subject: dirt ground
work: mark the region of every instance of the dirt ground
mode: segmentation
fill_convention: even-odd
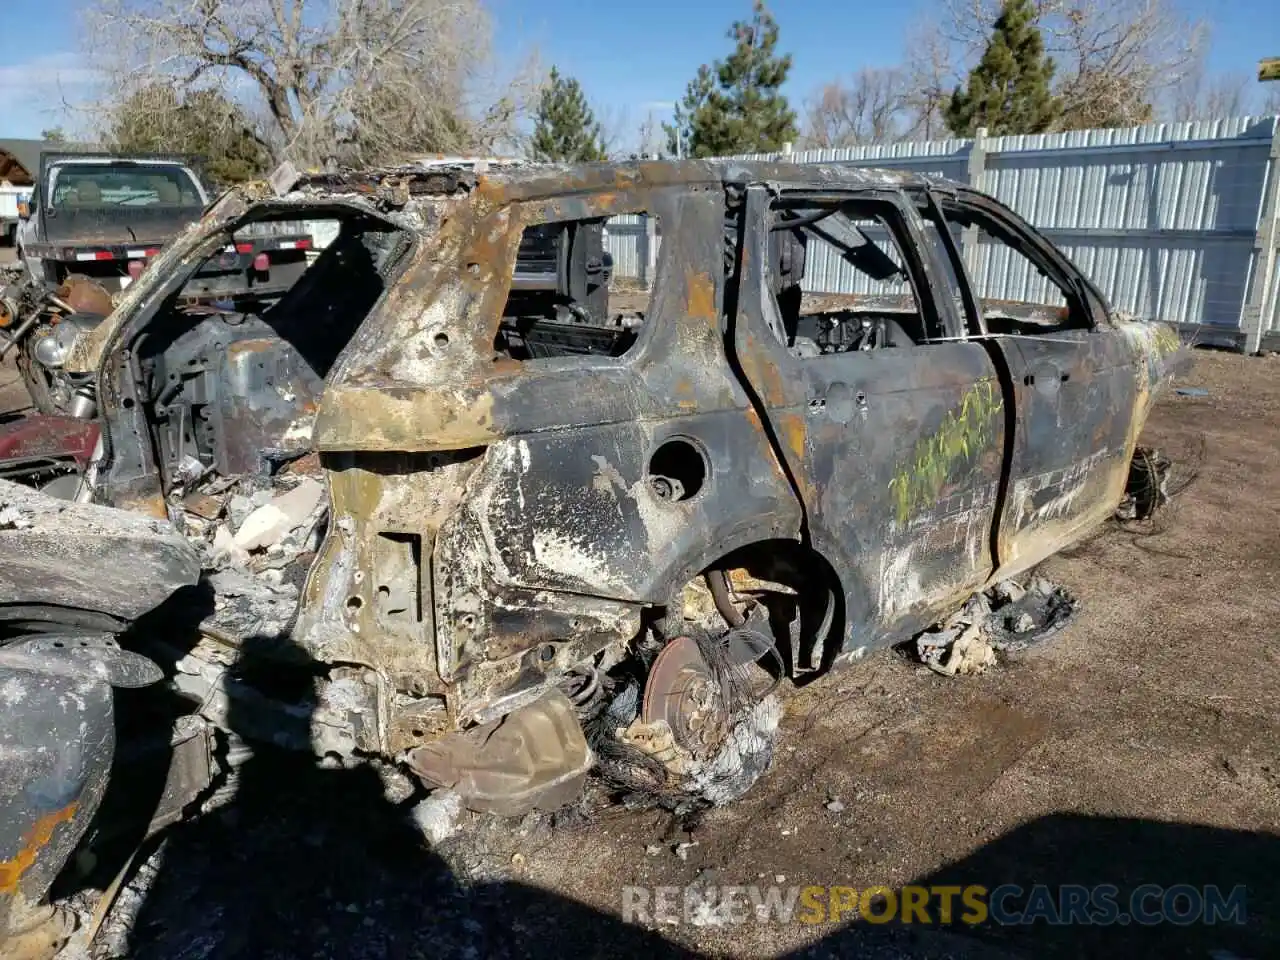
[[[1199,473],[1153,528],[1134,531],[1113,526],[1042,569],[1081,598],[1082,612],[1066,630],[980,677],[946,680],[885,651],[787,694],[781,751],[772,769],[743,800],[693,821],[617,808],[572,822],[482,828],[479,843],[444,857],[427,849],[406,813],[369,770],[321,770],[292,758],[261,753],[245,768],[239,796],[227,810],[174,830],[115,912],[133,919],[132,955],[139,957],[630,957],[681,956],[1066,957],[1107,955],[1236,958],[1280,957],[1280,593],[1280,361],[1200,351],[1185,384],[1206,388],[1207,397],[1168,396],[1157,405],[1144,437]],[[842,924],[634,925],[621,923],[622,886],[794,885],[1034,884],[1247,886],[1246,924],[979,927],[876,924],[855,918]],[[21,386],[9,363],[0,368],[0,413],[22,406]]]
[[[407,816],[412,802],[389,798],[371,770],[327,770],[261,751],[244,769],[239,796],[228,809],[173,831],[114,915],[133,917],[133,957],[578,957],[743,956],[930,958],[1129,956],[1256,958],[1280,956],[1280,654],[1275,643],[1280,614],[1275,575],[1280,549],[1280,361],[1200,351],[1186,384],[1206,388],[1207,397],[1167,396],[1155,410],[1145,438],[1186,463],[1199,461],[1199,476],[1154,528],[1137,531],[1113,527],[1044,568],[1081,598],[1083,611],[1066,630],[980,677],[944,680],[885,651],[787,695],[781,751],[773,768],[742,801],[693,821],[620,809],[557,824],[481,825],[468,845],[429,850]],[[841,924],[637,925],[620,922],[623,885],[683,885],[696,882],[723,885],[886,885],[1114,884],[1128,892],[1141,883],[1246,886],[1244,924],[935,927],[849,920]],[[123,920],[107,926],[123,937]]]

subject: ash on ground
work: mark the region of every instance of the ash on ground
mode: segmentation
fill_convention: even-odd
[[[996,663],[998,653],[1014,653],[1051,638],[1073,619],[1078,609],[1078,602],[1064,587],[1038,575],[1032,578],[1025,587],[1012,580],[1004,581],[982,593],[976,594],[954,615],[899,647],[909,656],[935,672],[947,676],[978,674]]]

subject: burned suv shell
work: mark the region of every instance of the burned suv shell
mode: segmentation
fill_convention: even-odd
[[[710,746],[662,729],[704,716],[678,699],[672,675],[707,675],[707,659],[675,646],[738,642],[737,667],[768,653],[793,679],[912,635],[983,586],[1019,573],[1082,536],[1115,510],[1155,386],[1169,375],[1179,340],[1169,327],[1121,320],[1071,262],[1006,207],[963,186],[890,172],[815,166],[688,162],[529,168],[506,173],[401,169],[298,179],[273,197],[229,196],[165,253],[108,321],[76,343],[67,364],[98,375],[106,455],[97,468],[98,499],[161,513],[183,485],[166,431],[185,394],[147,385],[202,370],[196,455],[218,473],[252,472],[253,454],[285,461],[318,449],[330,506],[325,536],[308,570],[290,640],[332,671],[315,749],[407,757],[429,783],[455,786],[479,806],[511,811],[571,795],[592,757],[582,734],[640,680],[643,698],[610,721],[673,770],[686,774]],[[368,290],[334,295],[323,351],[286,332],[291,316],[183,352],[141,359],[147,325],[226,232],[261,218],[348,217],[359,237],[395,235],[316,262],[313,272],[370,258]],[[646,312],[626,323],[511,304],[524,230],[548,223],[592,223],[640,211],[660,219],[663,244]],[[1060,306],[1001,302],[979,296],[952,232],[976,224],[1028,260],[1063,296]],[[824,245],[866,276],[899,285],[901,294],[812,296],[801,289],[805,261]],[[506,332],[519,328],[563,345],[549,352],[513,352]],[[288,390],[248,368],[224,367],[252,353],[287,382]],[[732,739],[734,716],[721,697],[715,742]],[[873,250],[879,230],[895,253]],[[226,356],[218,375],[204,357]]]

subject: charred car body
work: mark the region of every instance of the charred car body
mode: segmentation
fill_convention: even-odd
[[[77,845],[90,852],[123,835],[130,846],[175,820],[213,783],[213,727],[184,708],[177,697],[161,697],[164,707],[148,700],[140,714],[132,700],[118,705],[114,690],[142,691],[164,679],[158,664],[123,646],[118,638],[149,610],[200,577],[199,555],[178,531],[165,522],[97,505],[71,505],[18,484],[0,480],[0,543],[5,561],[0,568],[0,630],[0,956],[27,959],[53,955],[76,925],[74,915],[47,902],[50,890]],[[106,799],[110,781],[118,788],[114,798]],[[127,804],[118,803],[121,787],[129,796]]]
[[[770,687],[784,675],[798,681],[924,628],[985,585],[1017,574],[1086,534],[1116,508],[1155,388],[1170,375],[1180,344],[1171,328],[1116,318],[1094,286],[1051,244],[998,202],[955,184],[878,171],[766,164],[644,163],[489,172],[413,168],[295,178],[280,191],[229,194],[161,255],[108,318],[69,346],[66,368],[98,379],[101,450],[85,477],[94,500],[175,520],[205,551],[206,567],[268,573],[259,608],[247,588],[183,651],[148,651],[220,726],[245,702],[237,734],[287,740],[325,755],[399,758],[429,784],[454,787],[473,808],[513,813],[568,801],[597,762],[629,789],[721,801],[741,793],[768,763],[779,715]],[[296,285],[263,312],[184,312],[181,290],[230,236],[253,221],[339,220],[340,232]],[[519,280],[531,230],[565,237],[562,264],[598,258],[600,224],[633,213],[660,219],[663,241],[648,304],[602,310],[585,303],[598,287],[568,278],[531,290]],[[247,518],[223,534],[227,495],[280,491],[313,520],[288,552],[267,544]],[[956,239],[977,230],[988,255],[1020,258],[1039,277],[1044,303],[1007,302],[976,288]],[[304,711],[251,683],[259,663],[317,665]],[[867,293],[821,295],[801,286],[815,262],[850,273]]]

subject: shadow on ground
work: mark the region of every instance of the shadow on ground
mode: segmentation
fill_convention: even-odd
[[[162,865],[134,929],[135,958],[378,958],[463,957],[468,958],[661,957],[732,954],[732,948],[697,955],[675,942],[553,893],[516,883],[461,883],[441,858],[428,851],[403,810],[384,799],[382,782],[372,770],[322,770],[294,755],[260,752],[242,771],[242,786],[232,809],[174,830],[168,841]],[[976,851],[972,856],[919,879],[919,884],[1047,886],[1116,884],[1120,909],[1127,910],[1129,894],[1141,884],[1246,887],[1245,922],[1054,927],[1047,925],[932,928],[854,922],[792,957],[943,957],[1212,956],[1263,957],[1280,955],[1276,868],[1280,863],[1280,837],[1147,821],[1063,815],[1036,819]],[[722,927],[712,932],[718,944],[733,943],[733,929]],[[699,932],[686,927],[682,938],[692,944]],[[1020,909],[1026,901],[1015,896],[1005,906]]]
[[[1032,887],[1047,886],[1047,900],[1034,895],[1045,917],[1059,911],[1072,894],[1065,887],[1116,886],[1112,907],[1101,901],[1088,907],[1093,917],[1111,916],[1108,923],[1053,925],[1042,919],[1013,924],[988,923],[965,930],[966,938],[1019,957],[1280,957],[1280,835],[1146,820],[1062,814],[1036,818],[976,850],[971,856],[914,880],[921,886],[984,886],[994,894],[1001,885],[1012,885],[1002,904],[1013,913],[1034,912]],[[857,956],[862,925],[855,924],[825,939],[809,956]],[[1218,922],[1207,922],[1204,909],[1196,917],[1192,896],[1204,898],[1205,887],[1217,887],[1228,900],[1232,891],[1242,887],[1241,898],[1220,912]],[[1162,894],[1143,885],[1155,885],[1167,893],[1171,919],[1147,924],[1133,919],[1161,912]],[[1177,895],[1170,889],[1185,885],[1196,889]]]
[[[298,754],[260,747],[239,769],[237,795],[228,807],[169,831],[158,871],[136,916],[130,956],[143,960],[227,960],[231,958],[393,960],[416,958],[645,958],[735,955],[738,944],[755,955],[777,953],[767,927],[660,928],[658,933],[620,921],[619,916],[519,882],[463,879],[425,841],[409,815],[418,795],[393,803],[378,772],[369,767],[327,769]],[[1034,818],[954,863],[916,878],[913,885],[999,888],[1014,884],[1025,893],[1007,896],[1001,904],[1014,912],[1027,907],[1026,893],[1041,884],[1060,907],[1063,886],[1115,885],[1113,921],[1105,925],[987,924],[948,926],[857,921],[837,929],[812,928],[816,942],[791,957],[964,958],[971,960],[1086,956],[1255,958],[1280,956],[1280,835],[1151,821],[1066,814]],[[1123,923],[1134,892],[1147,885],[1217,887],[1225,897],[1243,887],[1242,911],[1215,923]],[[213,600],[206,595],[199,604],[177,597],[187,623],[155,631],[169,638],[187,633]],[[618,891],[601,890],[596,902],[621,904],[621,875]],[[247,719],[231,712],[230,727],[248,735]],[[1160,898],[1147,895],[1139,906],[1159,910]],[[768,864],[749,864],[738,876],[768,869]],[[793,929],[775,942],[796,943]],[[554,855],[554,837],[540,855]]]

